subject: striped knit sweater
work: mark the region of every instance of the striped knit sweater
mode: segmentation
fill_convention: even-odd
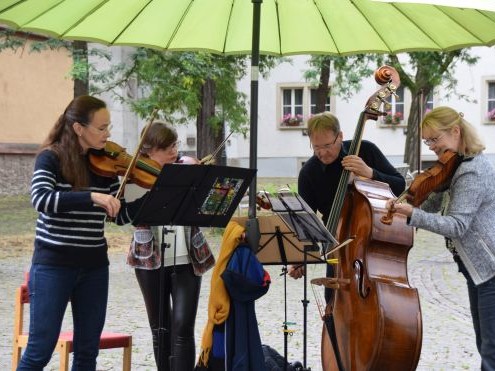
[[[35,246],[32,263],[76,267],[97,267],[109,264],[107,253],[107,242],[104,236],[104,229],[106,214],[104,209],[94,205],[91,199],[91,192],[97,192],[116,195],[119,187],[118,178],[102,177],[91,173],[90,186],[82,191],[72,191],[72,186],[65,181],[61,175],[58,157],[53,151],[44,150],[37,157],[31,187],[31,201],[34,207],[39,213],[36,226]],[[127,204],[122,200],[120,212],[116,219],[116,223],[120,225],[131,222],[133,216],[141,204],[139,199],[132,203]]]

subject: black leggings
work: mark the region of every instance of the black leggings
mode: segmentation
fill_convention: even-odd
[[[194,329],[201,283],[201,277],[194,275],[193,270],[190,264],[162,268],[165,274],[163,292],[165,296],[163,314],[164,341],[162,347],[162,361],[163,369],[158,371],[193,371],[195,363],[195,348]],[[160,291],[160,269],[153,270],[135,269],[135,273],[144,299],[152,335],[155,360],[159,368],[158,342]]]

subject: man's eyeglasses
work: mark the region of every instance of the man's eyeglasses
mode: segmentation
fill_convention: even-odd
[[[444,132],[436,137],[432,138],[424,139],[423,142],[425,145],[430,146],[437,143],[444,135]]]
[[[310,143],[310,147],[316,152],[322,150],[329,150],[336,142],[339,136],[340,135],[337,135],[332,143],[325,144],[323,145],[317,145],[315,146]]]

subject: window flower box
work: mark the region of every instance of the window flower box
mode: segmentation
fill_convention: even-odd
[[[284,115],[280,124],[280,126],[284,127],[294,127],[301,126],[303,122],[303,116],[299,114],[295,115],[289,114],[285,114],[287,115]]]

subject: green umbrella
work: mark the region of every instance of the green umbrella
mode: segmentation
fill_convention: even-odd
[[[495,12],[416,4],[393,4],[364,0],[254,0],[261,3],[260,42],[260,53],[273,55],[316,54],[394,53],[422,50],[446,50],[477,45],[492,45],[495,41]],[[15,29],[41,33],[72,40],[85,40],[114,45],[131,45],[173,50],[199,50],[229,54],[250,54],[252,50],[252,2],[248,0],[21,0],[0,0],[0,21]]]
[[[417,4],[394,4],[363,0],[6,0],[0,0],[0,22],[20,31],[40,33],[69,40],[82,40],[98,42],[109,45],[121,45],[140,46],[177,51],[194,50],[228,54],[252,54],[251,88],[250,157],[250,168],[256,168],[256,162],[258,65],[259,53],[274,55],[313,54],[348,55],[359,53],[395,53],[423,50],[450,50],[470,46],[495,45],[495,12]],[[254,236],[259,229],[255,220],[255,201],[256,179],[251,184],[249,215],[252,228],[248,228],[248,236]],[[254,237],[252,245],[259,246]],[[306,367],[306,354],[304,354],[304,367]]]

